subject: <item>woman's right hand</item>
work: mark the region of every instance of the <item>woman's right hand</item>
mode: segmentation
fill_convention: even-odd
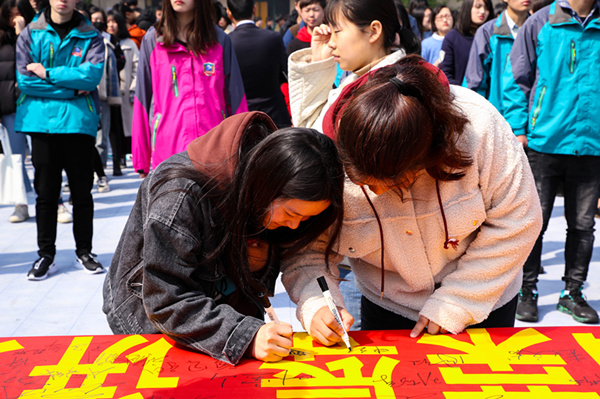
[[[292,344],[292,338],[293,330],[290,324],[279,322],[273,322],[264,325],[259,329],[252,342],[249,348],[251,356],[259,360],[266,362],[276,362],[289,355]]]
[[[16,34],[19,35],[23,30],[25,28],[27,24],[24,18],[20,15],[14,17],[13,24],[14,29]]]
[[[326,346],[330,346],[343,341],[342,339],[343,331],[341,327],[336,321],[330,309],[326,305],[318,310],[312,320],[310,328],[310,335],[320,343]],[[354,319],[352,315],[344,309],[338,307],[338,310],[345,328],[347,332],[354,323]]]
[[[331,30],[329,26],[325,24],[322,24],[318,27],[314,27],[311,42],[312,58],[312,62],[322,61],[331,57],[333,50],[328,46],[331,36]]]

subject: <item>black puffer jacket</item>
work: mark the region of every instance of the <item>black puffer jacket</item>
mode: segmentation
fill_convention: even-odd
[[[16,39],[16,35],[9,33],[4,39],[2,44],[0,44],[0,115],[10,114],[16,112],[16,103],[19,93],[16,83],[16,52],[15,47]]]

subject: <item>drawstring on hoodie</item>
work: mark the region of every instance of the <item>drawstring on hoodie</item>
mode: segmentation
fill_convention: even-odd
[[[364,186],[360,186],[361,189],[370,206],[373,211],[377,221],[379,229],[381,244],[381,284],[380,288],[381,292],[380,300],[383,299],[385,276],[384,257],[385,251],[383,229],[381,221],[375,207],[365,189]],[[459,244],[459,240],[455,238],[449,238],[447,223],[441,197],[438,180],[436,180],[436,189],[438,201],[443,222],[445,235],[444,249],[448,249],[450,244],[455,251]]]
[[[460,240],[453,238],[449,238],[447,223],[441,197],[439,186],[439,182],[436,178],[436,188],[438,201],[443,221],[445,236],[444,248],[447,249],[450,244],[456,251]]]
[[[380,301],[383,297],[384,287],[385,274],[384,261],[384,238],[382,224],[378,214],[364,187],[365,186],[360,186],[362,191],[366,198],[375,215],[378,225],[380,234],[381,246],[381,292]]]

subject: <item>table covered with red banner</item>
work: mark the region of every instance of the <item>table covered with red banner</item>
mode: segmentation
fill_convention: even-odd
[[[325,347],[315,342],[304,332],[294,333],[292,354],[280,362],[268,363],[247,359],[234,366],[182,348],[163,335],[63,336],[0,338],[0,399],[27,398],[63,398],[67,399],[106,398],[126,399],[281,398],[353,398],[512,399],[600,399],[600,326],[564,327],[470,329],[458,335],[425,335],[415,339],[409,337],[409,331],[373,331],[351,332],[352,352],[342,345]]]

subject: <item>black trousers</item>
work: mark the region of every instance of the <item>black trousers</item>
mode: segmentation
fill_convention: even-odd
[[[92,251],[93,220],[94,205],[91,190],[93,186],[93,161],[97,153],[95,146],[95,138],[85,134],[57,134],[38,133],[31,134],[32,142],[32,162],[35,169],[34,174],[34,186],[37,194],[36,203],[36,217],[38,240],[38,255],[54,257],[56,252],[57,218],[58,199],[60,195],[62,179],[62,170],[64,169],[68,178],[73,206],[73,231],[77,256]]]
[[[412,330],[416,326],[416,321],[404,317],[381,307],[362,296],[361,301],[361,330],[385,330],[408,329]],[[519,296],[515,296],[513,299],[503,306],[491,312],[487,319],[478,324],[469,326],[468,328],[484,328],[507,327],[514,327],[515,315]]]
[[[543,219],[543,225],[542,230],[524,266],[523,287],[536,288],[541,261],[543,237],[548,225],[552,212],[558,187],[562,185],[564,198],[564,213],[567,223],[567,229],[565,247],[565,270],[563,278],[566,290],[576,290],[586,282],[594,247],[594,239],[595,213],[597,209],[597,202],[600,195],[600,156],[582,156],[555,154],[545,154],[528,149],[527,154],[536,185],[542,209]]]

